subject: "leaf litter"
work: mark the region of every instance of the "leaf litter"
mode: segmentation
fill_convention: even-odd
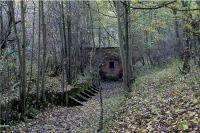
[[[108,123],[106,127],[105,132],[114,133],[122,132],[127,133],[143,133],[147,132],[158,133],[178,132],[191,133],[200,133],[200,70],[194,70],[190,73],[186,75],[180,75],[170,69],[165,69],[155,73],[138,78],[139,83],[133,86],[133,91],[130,97],[126,99],[125,104],[116,112],[114,117],[112,121]]]
[[[100,108],[99,99],[99,94],[98,94],[91,99],[90,98],[87,102],[83,102],[84,106],[64,107],[57,107],[55,106],[51,108],[47,109],[42,113],[38,114],[35,119],[32,119],[25,122],[23,122],[15,126],[11,127],[11,132],[28,133],[61,133],[80,132],[93,133],[97,131],[99,123]],[[122,95],[121,92],[122,94],[121,82],[102,82],[102,95],[105,100],[115,96],[116,95]],[[107,104],[105,101],[105,107],[106,107],[104,111],[105,114],[111,114],[113,111],[109,101]]]

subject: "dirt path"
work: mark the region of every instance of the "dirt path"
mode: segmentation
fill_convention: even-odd
[[[100,111],[99,98],[99,94],[98,94],[86,102],[84,102],[84,106],[68,107],[54,107],[45,112],[38,115],[35,119],[29,120],[29,121],[25,123],[21,123],[15,127],[11,127],[11,131],[15,132],[24,133],[22,132],[31,133],[61,133],[80,132],[95,133],[98,128],[98,123]],[[121,84],[120,82],[102,82],[102,93],[103,99],[106,99],[122,93]],[[109,108],[105,109],[104,113],[109,113],[106,111],[110,111]]]

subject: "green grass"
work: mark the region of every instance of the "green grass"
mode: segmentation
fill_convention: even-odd
[[[180,76],[178,67],[181,67],[181,62],[178,60],[175,60],[171,61],[166,64],[166,63],[161,66],[146,66],[140,69],[136,73],[136,80],[133,85],[133,89],[136,88],[141,88],[141,84],[142,85],[147,82],[149,81],[158,82],[159,82],[160,79],[164,79],[165,77],[174,76]]]

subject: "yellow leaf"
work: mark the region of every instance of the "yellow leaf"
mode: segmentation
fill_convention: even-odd
[[[193,99],[192,101],[194,104],[198,103],[198,100],[197,99]]]

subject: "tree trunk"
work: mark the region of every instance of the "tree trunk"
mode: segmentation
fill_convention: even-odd
[[[129,43],[128,38],[128,8],[130,7],[126,6],[126,8],[123,3],[120,1],[115,1],[114,3],[117,11],[118,25],[118,35],[120,47],[121,58],[122,62],[123,70],[123,87],[127,92],[131,91],[130,86],[130,77],[128,71],[130,67],[128,66],[130,65],[128,60],[128,56],[129,54],[127,50],[129,48],[128,43]],[[122,25],[123,24],[125,25]]]
[[[21,15],[22,32],[22,81],[21,85],[22,83],[21,87],[22,85],[21,101],[21,105],[22,115],[24,115],[25,109],[26,103],[25,105],[26,93],[26,63],[25,56],[26,58],[25,51],[26,53],[25,49],[26,50],[25,46],[26,48],[25,44],[26,46],[26,41],[25,26],[25,12],[24,1],[20,1]]]
[[[83,69],[84,69],[83,65],[84,61],[83,46],[83,41],[82,36],[83,38],[83,34],[84,33],[80,32],[80,37],[81,35],[80,40],[81,38],[80,47],[80,58],[81,62],[80,67],[80,72],[83,73]]]
[[[198,65],[200,68],[200,37],[198,37],[198,46],[197,44],[198,50]]]
[[[41,4],[39,1],[39,12],[38,10],[39,14],[39,18],[38,31],[38,59],[37,66],[38,64],[37,69],[37,86],[36,84],[37,88],[36,92],[37,94],[36,95],[37,99],[36,97],[37,100],[36,101],[38,108],[39,106],[39,100],[40,94],[39,96],[40,86],[40,65],[41,67],[40,61],[41,57],[40,59],[41,48],[40,44],[41,46],[40,42],[41,44],[40,40],[41,42],[40,38],[41,40],[41,31],[40,33],[41,27]]]
[[[191,52],[190,37],[187,33],[189,33],[189,31],[190,30],[186,29],[182,32],[184,33],[184,37],[186,38],[186,45],[183,52],[183,63],[182,70],[183,74],[185,74],[189,72],[190,72],[190,64],[189,60],[190,62]],[[188,7],[186,8],[190,9],[190,4],[187,2],[182,1],[182,6],[184,7]],[[185,12],[185,13],[188,18],[184,18],[186,19],[184,21],[188,23],[189,23],[188,21],[191,16],[190,12]]]
[[[46,30],[45,17],[44,12],[43,1],[39,1],[41,2],[41,10],[42,24],[43,41],[43,57],[42,72],[42,82],[41,89],[42,101],[46,100],[45,99],[45,94],[44,96],[45,88],[45,78],[46,66],[45,68],[46,64],[46,47],[47,43],[46,38]]]
[[[88,38],[89,43],[90,41],[91,38],[92,42],[92,48],[90,52],[91,56],[90,54],[90,59],[89,64],[90,62],[89,66],[90,64],[90,71],[92,68],[92,64],[94,59],[95,53],[95,44],[94,37],[93,22],[93,16],[90,5],[90,1],[87,3],[89,11],[89,15],[87,17],[88,20],[86,21],[90,21],[87,23],[90,24],[90,27],[88,25],[87,28],[90,28],[91,37],[89,40]]]
[[[4,40],[3,39],[3,17],[2,4],[0,6],[0,41]]]
[[[64,61],[63,61],[65,68],[65,73],[67,74],[68,70],[67,61],[67,42],[66,35],[66,31],[65,24],[66,26],[65,22],[64,7],[63,3],[64,4],[62,0],[61,3],[61,13],[62,19],[61,17],[62,23],[62,37],[61,37],[64,49]],[[67,77],[67,75],[65,76]]]
[[[33,55],[34,57],[33,51],[35,40],[34,42],[35,36],[35,4],[33,1],[34,7],[33,21],[32,26],[33,26],[32,29],[32,41],[31,54],[31,60],[30,73],[30,81],[32,78],[32,74],[33,60]],[[30,86],[30,85],[29,84],[29,86]],[[29,88],[29,87],[28,86],[28,88]],[[28,90],[28,92],[29,92],[29,91]]]
[[[66,37],[65,35],[65,40],[64,42],[64,38],[63,34],[65,29],[64,27],[62,31],[62,26],[60,26],[60,35],[62,43],[61,50],[61,55],[62,53],[61,57],[62,73],[61,72],[62,76],[61,84],[62,90],[62,99],[61,103],[62,105],[66,105],[65,94],[65,69],[67,68],[64,61],[65,59],[65,54],[66,56],[65,51],[65,46],[64,46],[66,43]],[[61,19],[63,18],[62,17],[64,18],[63,5],[63,0],[60,5],[60,23],[62,24],[66,24],[61,21],[65,19]]]
[[[130,11],[129,10],[130,3],[128,1],[124,2],[127,4],[123,5],[125,9],[125,21],[124,19],[125,23],[125,48],[126,62],[127,66],[126,70],[127,76],[126,81],[127,79],[126,83],[127,81],[127,90],[130,91],[131,91],[130,88],[130,81],[132,73],[131,74],[130,68],[131,70],[130,59],[131,61],[130,55],[129,36],[129,15],[128,15]]]
[[[16,24],[14,23],[16,23],[15,18],[14,7],[13,3],[14,5],[13,1],[11,1],[8,3],[10,12],[11,12],[12,22],[14,33],[16,40],[17,44],[17,48],[19,63],[19,74],[20,80],[21,80],[22,72],[21,74],[22,60],[21,49],[20,40],[18,36]],[[21,91],[21,87],[20,88],[20,93]],[[2,33],[4,32],[2,31],[1,31]],[[2,28],[3,31],[3,26]],[[20,81],[21,82],[22,84],[22,81]],[[2,26],[4,25],[0,25]],[[19,85],[21,86],[21,84]]]
[[[63,69],[61,70],[63,70],[62,75],[62,88],[63,86],[62,90],[63,90],[63,105],[67,105],[68,104],[67,93],[64,93],[64,91],[68,91],[67,90],[67,87],[66,90],[65,89],[66,85],[67,86],[66,82],[67,84],[67,80],[65,83],[65,79],[69,76],[67,74],[68,70],[67,59],[68,54],[67,56],[67,44],[66,31],[65,24],[64,7],[63,3],[64,4],[62,0],[61,2],[60,8],[61,12],[61,18],[60,18],[62,25],[62,30],[60,30],[61,37],[62,43],[62,49],[61,51],[63,52],[62,59],[62,63],[63,61],[62,65]],[[64,94],[66,94],[66,96],[64,96]],[[66,99],[64,99],[64,97],[66,97]]]
[[[178,30],[179,25],[178,21],[177,16],[176,17],[177,11],[175,10],[173,10],[173,13],[175,17],[174,25],[174,29],[176,34],[177,43],[176,41],[177,45],[176,43],[174,51],[175,53],[175,57],[176,55],[176,54],[180,55],[180,54],[182,50],[182,45],[180,40],[180,36],[179,29]],[[177,51],[178,53],[176,53]]]
[[[198,56],[197,54],[198,58],[198,65],[200,68],[200,36],[198,36],[198,42],[197,47],[198,51],[197,49],[198,53]],[[200,1],[196,0],[196,2],[199,8],[200,8]],[[198,25],[199,29],[200,27],[200,22]],[[200,15],[200,10],[199,13]]]
[[[68,65],[67,78],[68,84],[71,84],[71,53],[72,39],[71,24],[71,4],[69,0],[68,2],[68,11],[67,20],[67,24],[68,38],[67,37],[68,41]]]

